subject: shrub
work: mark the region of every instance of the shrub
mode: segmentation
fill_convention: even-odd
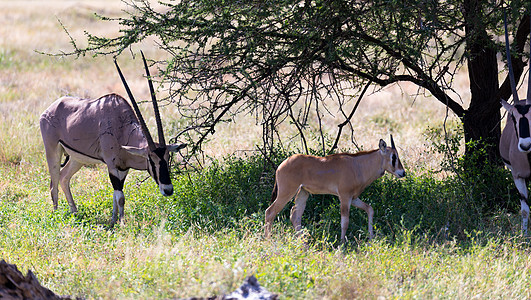
[[[179,175],[174,180],[174,195],[166,208],[169,229],[186,232],[192,225],[206,230],[213,231],[240,224],[239,220],[246,218],[258,223],[263,222],[263,213],[269,205],[274,179],[274,171],[259,154],[241,157],[230,156],[222,162],[214,160],[209,167],[199,171]],[[280,163],[277,158],[276,164]]]
[[[402,236],[404,232],[412,232],[415,238],[422,239],[432,242],[454,239],[466,239],[468,233],[473,231],[496,232],[514,231],[514,217],[499,219],[509,212],[515,213],[513,194],[508,192],[507,186],[512,184],[506,170],[491,165],[487,174],[481,172],[462,174],[452,174],[443,178],[437,178],[425,172],[421,176],[409,173],[407,177],[399,180],[389,175],[377,180],[363,192],[360,198],[375,208],[375,228],[378,236],[392,241]],[[213,161],[209,167],[199,171],[179,175],[174,179],[175,195],[168,201],[162,201],[159,205],[168,217],[167,227],[173,231],[185,233],[192,227],[211,232],[229,228],[240,227],[243,219],[251,230],[262,230],[265,209],[269,206],[274,180],[274,171],[259,154],[241,157],[232,156],[222,161]],[[340,210],[338,197],[327,195],[312,195],[308,201],[302,223],[308,230],[313,239],[337,242],[340,234]],[[350,216],[350,225],[346,236],[351,240],[365,240],[367,236],[367,217],[365,212],[353,207]],[[510,209],[500,208],[494,211],[484,204],[494,198],[513,203],[509,205]],[[289,215],[293,200],[283,210],[275,222],[290,226]],[[278,153],[272,158],[277,166],[289,154],[285,153]],[[458,171],[464,170],[460,161]]]

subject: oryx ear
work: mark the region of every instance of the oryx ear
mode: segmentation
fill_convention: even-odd
[[[379,147],[380,151],[384,152],[385,154],[387,146],[386,142],[382,139],[380,139],[379,143]]]
[[[501,98],[501,103],[504,109],[509,110],[513,108],[513,106],[506,101],[502,99]]]
[[[142,157],[147,158],[148,156],[147,152],[145,148],[142,148],[130,146],[122,146],[122,149],[126,150],[130,154]]]
[[[184,148],[188,145],[185,143],[181,143],[183,144],[173,144],[167,145],[167,147],[168,151],[172,152],[176,152],[183,148]]]

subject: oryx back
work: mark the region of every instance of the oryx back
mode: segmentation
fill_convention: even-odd
[[[113,159],[118,168],[126,168],[121,157],[125,153],[120,153],[122,146],[146,147],[147,145],[136,116],[128,102],[120,96],[115,94],[110,94],[97,99],[82,99],[71,97],[63,97],[54,102],[42,115],[40,120],[43,139],[46,149],[53,149],[60,143],[66,153],[84,164],[105,163],[111,163]]]

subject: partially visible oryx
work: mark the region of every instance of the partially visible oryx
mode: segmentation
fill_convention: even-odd
[[[530,212],[528,202],[528,195],[527,182],[531,176],[530,158],[531,152],[531,129],[530,125],[531,115],[531,76],[529,76],[527,96],[527,100],[519,100],[511,62],[510,51],[508,37],[506,16],[504,16],[505,38],[507,61],[514,105],[509,104],[506,100],[501,99],[501,104],[508,112],[506,124],[501,136],[499,146],[500,154],[505,164],[512,173],[513,179],[520,196],[522,220],[522,234],[527,235],[528,220]]]
[[[331,194],[339,197],[341,210],[341,242],[344,242],[349,222],[349,214],[351,205],[364,210],[368,215],[368,230],[370,239],[374,238],[373,227],[373,216],[374,212],[371,206],[365,203],[358,198],[365,188],[377,179],[384,175],[385,170],[399,178],[405,177],[405,171],[399,159],[396,147],[391,135],[391,147],[387,147],[385,140],[379,140],[379,149],[351,154],[347,153],[335,154],[324,157],[297,154],[290,157],[281,163],[277,169],[275,185],[271,200],[273,201],[266,211],[265,216],[265,236],[269,237],[273,221],[277,215],[290,200],[295,196],[295,204],[291,210],[290,219],[296,231],[301,230],[301,219],[309,194]]]
[[[40,117],[40,126],[45,148],[47,162],[51,178],[50,190],[54,208],[58,207],[58,185],[59,182],[73,213],[77,211],[70,189],[70,178],[84,165],[102,163],[106,164],[114,191],[113,198],[113,211],[112,224],[116,222],[118,215],[120,219],[124,216],[125,198],[123,192],[124,181],[130,169],[147,170],[158,185],[162,195],[169,196],[173,194],[173,188],[170,178],[168,166],[169,153],[177,151],[187,145],[183,144],[166,144],[153,86],[145,58],[142,54],[150,91],[158,129],[159,143],[154,142],[131,92],[116,61],[116,67],[134,108],[121,96],[114,94],[110,94],[97,99],[82,99],[71,97],[61,97],[49,106]],[[63,167],[60,162],[64,153],[67,161]]]

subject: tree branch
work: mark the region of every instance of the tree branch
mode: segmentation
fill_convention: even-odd
[[[351,120],[361,101],[367,90],[372,83],[370,79],[364,87],[360,95],[359,96],[357,101],[354,107],[344,122],[340,123],[338,126],[338,132],[334,143],[330,150],[329,149],[328,154],[332,154],[337,147],[339,140],[341,136],[343,127],[350,123]]]

